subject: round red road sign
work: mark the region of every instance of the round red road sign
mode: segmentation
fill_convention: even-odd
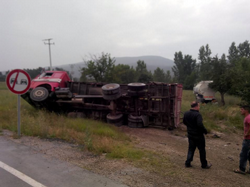
[[[6,82],[8,89],[12,92],[16,94],[22,94],[26,93],[29,89],[30,87],[31,81],[30,77],[28,73],[20,69],[15,69],[8,73],[8,74],[6,78]]]

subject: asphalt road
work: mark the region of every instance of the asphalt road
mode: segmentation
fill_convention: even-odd
[[[127,187],[126,185],[120,184],[102,176],[95,174],[66,162],[65,162],[48,157],[28,147],[14,142],[10,140],[3,136],[0,136],[0,187],[28,187],[32,186],[37,187],[80,187]]]

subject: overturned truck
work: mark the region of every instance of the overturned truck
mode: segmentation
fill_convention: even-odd
[[[133,128],[139,128],[149,126],[159,126],[170,129],[177,127],[179,123],[182,95],[182,85],[177,83],[173,84],[164,83],[160,82],[138,83],[121,84],[111,83],[108,84],[102,83],[77,82],[71,81],[66,72],[62,71],[46,71],[32,80],[30,90],[22,96],[28,103],[37,108],[44,108],[50,111],[68,113],[80,117],[86,117],[94,119],[104,120],[108,123],[113,124],[117,126],[126,125]]]

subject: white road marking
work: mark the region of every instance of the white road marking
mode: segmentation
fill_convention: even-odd
[[[0,167],[12,174],[25,182],[34,187],[47,187],[42,184],[38,182],[24,174],[15,169],[0,161]]]

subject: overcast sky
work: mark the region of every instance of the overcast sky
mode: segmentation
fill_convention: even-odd
[[[99,55],[103,52],[111,54],[111,57],[131,57],[149,55],[156,55],[171,59],[175,58],[173,53],[181,51],[184,54],[192,55],[193,58],[197,59],[200,46],[209,44],[213,56],[217,54],[221,56],[224,52],[226,55],[232,42],[236,42],[236,45],[250,39],[250,15],[249,11],[250,5],[250,0],[147,0],[31,0],[0,0],[0,21],[1,25],[0,42],[0,71],[9,70],[19,68],[33,68],[49,66],[49,46],[44,44],[43,39],[53,38],[51,47],[52,65],[57,65],[70,64],[80,62],[87,58],[90,54],[95,55]]]

